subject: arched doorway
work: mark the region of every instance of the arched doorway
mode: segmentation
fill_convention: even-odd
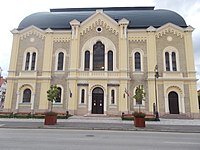
[[[173,91],[169,93],[168,96],[169,106],[169,110],[170,114],[179,114],[179,105],[178,94],[175,92]]]
[[[102,88],[98,87],[94,89],[93,88],[92,95],[92,114],[104,114],[104,92]]]

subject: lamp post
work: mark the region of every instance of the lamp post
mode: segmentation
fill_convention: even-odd
[[[159,114],[158,109],[158,105],[157,92],[157,83],[156,82],[159,76],[158,67],[158,65],[156,65],[154,70],[155,76],[155,92],[156,106],[155,112],[156,116],[156,120],[159,120]]]

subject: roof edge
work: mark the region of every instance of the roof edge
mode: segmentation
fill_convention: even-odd
[[[122,11],[127,10],[125,11],[130,10],[154,10],[155,7],[153,6],[150,6],[146,7],[94,7],[88,8],[90,7],[86,8],[56,8],[50,9],[50,12],[67,12],[82,11],[96,11],[98,9],[103,9],[105,11],[111,11],[116,10],[114,11],[118,10],[116,11]]]

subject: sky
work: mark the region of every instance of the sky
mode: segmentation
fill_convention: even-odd
[[[200,89],[200,5],[200,0],[2,0],[1,3],[0,15],[1,21],[0,26],[1,30],[0,37],[0,66],[2,69],[2,76],[6,77],[8,74],[8,70],[10,61],[10,57],[12,46],[12,34],[10,31],[18,27],[19,23],[27,16],[33,13],[40,12],[49,12],[49,9],[54,8],[71,8],[92,7],[123,7],[146,6],[155,6],[155,9],[166,9],[174,11],[181,15],[186,21],[187,25],[190,25],[196,29],[193,32],[193,45],[195,57],[195,67],[197,72],[196,76],[199,80],[197,81],[198,85],[197,89]]]

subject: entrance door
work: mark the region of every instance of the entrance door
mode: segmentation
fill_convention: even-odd
[[[178,94],[175,92],[170,92],[168,96],[169,106],[169,110],[170,114],[179,114],[179,109]]]
[[[104,93],[102,89],[98,87],[94,89],[92,93],[92,114],[104,114]]]

